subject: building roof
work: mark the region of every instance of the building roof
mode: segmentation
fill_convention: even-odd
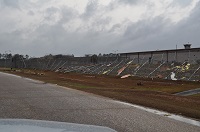
[[[193,51],[200,50],[200,48],[192,48],[188,49],[177,49],[163,50],[149,51],[133,52],[121,53],[117,53],[121,55],[126,54],[126,55],[129,54],[139,54],[137,53],[142,54],[155,53],[169,52],[173,52],[182,51],[190,51],[188,50]]]

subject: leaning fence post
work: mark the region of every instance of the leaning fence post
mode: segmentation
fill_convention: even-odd
[[[188,82],[200,68],[200,65],[194,72],[188,79]]]

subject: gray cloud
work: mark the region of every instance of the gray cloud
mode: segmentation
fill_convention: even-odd
[[[192,1],[190,0],[176,0],[172,2],[171,6],[175,5],[179,5],[184,7],[189,5]]]
[[[19,0],[0,0],[1,5],[14,8],[19,8]]]
[[[118,0],[118,2],[126,4],[137,4],[142,2],[144,0]]]
[[[31,16],[34,16],[36,14],[32,11],[28,11],[28,13],[27,14]]]
[[[52,5],[44,9],[44,11],[39,11],[43,16],[41,22],[37,25],[33,31],[29,31],[27,28],[17,29],[15,31],[6,33],[0,32],[0,44],[2,53],[6,50],[10,50],[14,53],[29,54],[32,56],[41,56],[47,54],[60,54],[58,53],[81,55],[92,53],[106,53],[113,52],[113,50],[117,50],[120,52],[126,52],[150,50],[165,49],[173,49],[177,43],[180,49],[183,43],[191,42],[194,47],[199,47],[200,21],[200,1],[196,6],[188,17],[175,24],[163,16],[158,16],[151,19],[142,19],[137,22],[127,22],[128,20],[121,22],[112,23],[113,19],[111,16],[107,16],[106,12],[110,11],[112,3],[106,7],[99,7],[98,1],[90,1],[87,6],[84,13],[81,14],[76,10],[67,6],[55,7],[57,6]],[[78,25],[76,30],[71,30],[64,26],[66,23],[69,26],[73,26],[73,22],[76,18],[82,22]],[[37,16],[37,10],[27,9],[28,16],[34,17]],[[122,0],[117,2],[120,4],[135,4],[139,1],[132,1],[127,0],[122,3]],[[99,9],[104,11],[99,13]],[[47,22],[53,22],[50,24]],[[182,5],[187,5],[187,3]]]
[[[128,41],[132,40],[143,39],[150,36],[154,35],[158,35],[159,33],[163,32],[165,28],[167,25],[168,21],[161,17],[158,17],[154,19],[149,21],[149,20],[144,21],[140,21],[129,26],[128,27],[123,37],[128,39]]]
[[[48,21],[51,21],[53,19],[54,22],[55,20],[55,16],[58,11],[59,13],[59,9],[54,7],[50,7],[46,9],[45,15],[44,19]]]
[[[175,49],[175,48],[177,44],[179,48],[183,48],[183,44],[189,42],[193,44],[192,47],[200,47],[199,42],[200,44],[200,41],[198,37],[200,33],[200,22],[199,24],[200,18],[200,9],[198,8],[200,5],[200,1],[196,6],[196,7],[192,12],[190,16],[184,20],[174,25],[169,22],[170,21],[163,19],[165,18],[159,17],[157,18],[152,21],[149,21],[149,20],[136,23],[129,26],[123,37],[122,42],[126,42],[127,46],[126,48],[120,48],[126,51],[139,51],[147,50],[168,49]]]
[[[98,8],[98,0],[90,0],[87,5],[85,11],[81,16],[82,18],[86,20],[90,18],[94,15],[95,15],[96,12]]]
[[[78,12],[75,10],[66,6],[63,6],[61,9],[61,15],[62,17],[60,21],[61,24],[65,23],[79,16]]]

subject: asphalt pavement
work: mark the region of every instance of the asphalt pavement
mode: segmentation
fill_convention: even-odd
[[[116,130],[120,132],[200,132],[200,127],[172,119],[162,116],[143,110],[136,108],[136,107],[117,102],[111,99],[80,91],[68,88],[66,88],[42,82],[20,77],[3,73],[0,73],[0,118],[29,119],[45,120],[84,124],[103,126],[111,128]]]

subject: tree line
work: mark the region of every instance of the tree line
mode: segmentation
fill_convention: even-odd
[[[16,54],[12,55],[11,53],[0,53],[0,59],[9,59],[18,58],[29,59],[29,55],[24,55]]]

